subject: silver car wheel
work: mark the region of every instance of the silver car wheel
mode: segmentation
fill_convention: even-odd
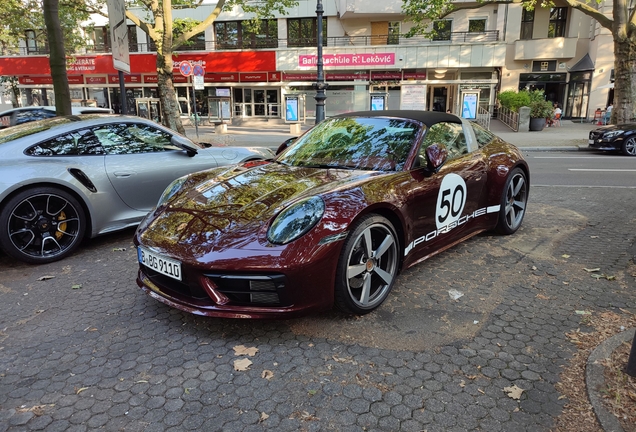
[[[3,248],[9,254],[24,261],[32,263],[42,263],[54,261],[62,258],[71,252],[83,237],[84,227],[84,211],[76,200],[64,191],[48,188],[42,188],[37,190],[27,191],[15,197],[5,208],[5,212],[2,216],[3,223],[7,230],[6,235],[1,238]]]
[[[504,234],[513,234],[520,226],[524,217],[528,196],[528,184],[525,173],[519,168],[515,168],[510,174],[505,185],[501,203],[501,207],[497,231]]]
[[[623,144],[622,149],[623,154],[627,156],[636,156],[636,138],[634,137],[630,137],[630,138],[626,140]]]
[[[398,247],[394,234],[388,226],[382,223],[372,223],[354,236],[346,258],[346,285],[348,296],[355,307],[361,311],[369,311],[377,307],[383,302],[391,288],[398,269]]]

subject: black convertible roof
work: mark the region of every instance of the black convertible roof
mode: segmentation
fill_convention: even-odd
[[[375,111],[360,111],[341,114],[334,116],[334,118],[353,117],[388,117],[403,118],[418,121],[424,124],[428,127],[439,122],[461,123],[461,119],[455,115],[441,112],[413,110],[377,110]]]

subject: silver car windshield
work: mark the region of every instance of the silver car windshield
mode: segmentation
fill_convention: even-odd
[[[419,124],[410,120],[382,117],[345,117],[325,120],[305,134],[289,148],[278,157],[277,161],[285,165],[322,168],[338,168],[385,171],[398,171],[403,169],[416,137],[421,128]]]

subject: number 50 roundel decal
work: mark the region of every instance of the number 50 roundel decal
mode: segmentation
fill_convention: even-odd
[[[435,222],[438,229],[448,225],[453,222],[455,222],[460,218],[465,206],[467,191],[466,184],[463,178],[456,174],[448,174],[443,178],[438,195],[436,209]]]

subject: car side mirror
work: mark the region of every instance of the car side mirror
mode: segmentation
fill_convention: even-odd
[[[198,149],[196,145],[189,139],[185,137],[177,135],[173,135],[171,139],[171,144],[184,150],[187,152],[188,156],[192,157],[198,153]]]
[[[431,172],[436,172],[440,169],[447,159],[448,155],[448,151],[444,145],[442,144],[435,143],[426,148],[427,169]]]
[[[280,145],[277,149],[275,153],[277,155],[281,153],[294,143],[298,138],[299,137],[293,137],[286,140],[282,143]]]

